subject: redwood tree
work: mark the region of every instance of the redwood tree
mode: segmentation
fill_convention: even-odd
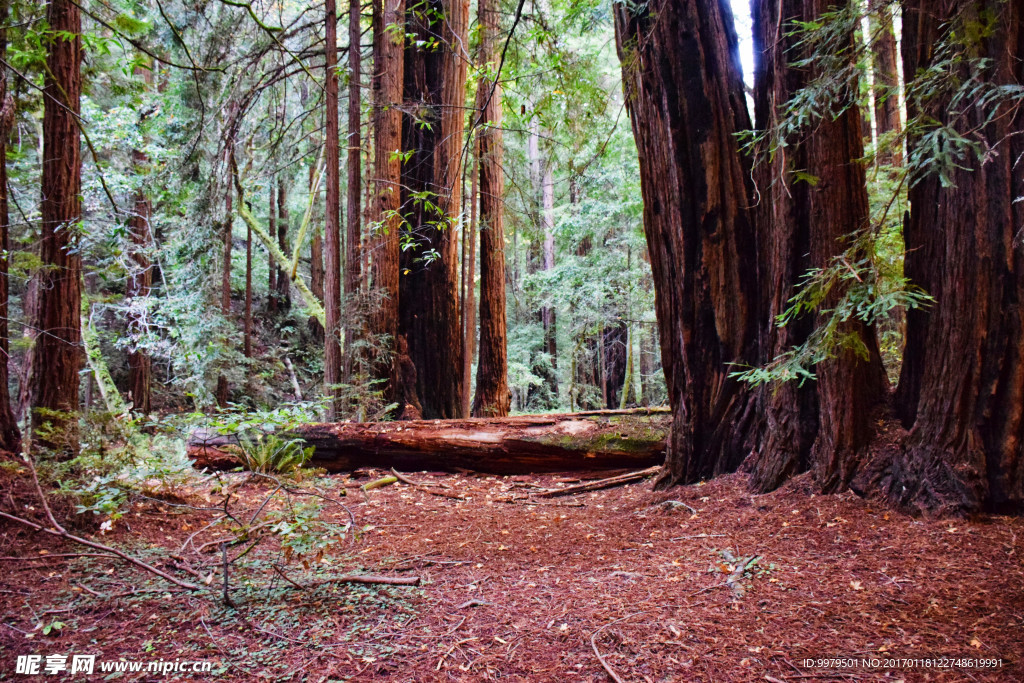
[[[0,451],[17,452],[20,442],[20,432],[12,409],[8,385],[8,276],[9,220],[7,192],[6,145],[13,126],[15,113],[13,97],[8,93],[6,67],[2,67],[0,74]],[[0,0],[0,59],[6,60],[7,31],[6,27],[9,15],[9,0]]]
[[[399,332],[407,338],[410,359],[416,370],[416,393],[426,418],[458,418],[462,411],[462,351],[458,297],[457,219],[461,206],[461,174],[467,58],[468,0],[427,0],[407,9],[407,30],[418,37],[406,47],[404,74],[404,101],[409,113],[403,120],[402,147],[413,155],[402,167],[402,205],[404,240],[415,247],[402,250],[399,307]]]
[[[880,142],[877,154],[879,161],[886,163],[902,164],[902,143],[900,136],[902,129],[899,104],[898,50],[893,19],[893,0],[870,0],[870,19],[872,47],[872,70],[874,81],[875,115],[877,136]],[[889,138],[887,143],[881,142],[884,136]]]
[[[747,387],[730,377],[731,363],[754,363],[757,353],[757,289],[755,232],[747,207],[753,205],[749,165],[740,153],[734,133],[751,128],[746,105],[732,14],[727,0],[655,0],[645,3],[615,3],[616,43],[623,66],[624,87],[639,154],[645,230],[650,253],[663,360],[673,420],[661,485],[698,480],[736,468],[750,450],[754,403]]]
[[[47,22],[51,31],[44,84],[43,142],[40,253],[42,267],[38,274],[38,293],[32,324],[39,331],[32,350],[31,403],[35,429],[50,421],[61,434],[40,440],[49,445],[70,451],[77,451],[77,426],[75,414],[79,406],[79,371],[82,363],[80,322],[81,308],[81,258],[76,248],[81,214],[81,175],[80,134],[76,119],[80,111],[82,47],[80,10],[71,0],[52,0],[47,6]]]
[[[328,403],[327,418],[332,420],[337,418],[337,391],[335,387],[341,382],[342,352],[340,344],[341,316],[340,230],[339,226],[340,208],[340,169],[338,111],[338,83],[336,66],[337,54],[337,9],[335,0],[325,0],[325,48],[326,52],[325,75],[325,160],[327,176],[324,249],[325,253],[324,303],[325,309],[325,348],[324,365],[326,394],[332,398]]]
[[[388,26],[405,27],[405,0],[384,0],[373,4],[374,77],[373,81],[374,129],[374,191],[371,203],[370,219],[373,229],[367,240],[367,255],[371,260],[371,287],[378,300],[371,316],[369,328],[372,336],[394,347],[398,332],[399,280],[399,252],[401,160],[398,154],[402,148],[402,116],[400,108],[402,100],[404,72],[403,31],[389,31]],[[379,355],[373,366],[373,373],[377,379],[384,380],[383,392],[386,403],[395,400],[397,391],[396,363],[389,353]]]
[[[501,164],[503,155],[501,87],[496,74],[491,78],[481,78],[477,98],[481,129],[478,134],[479,158],[480,291],[479,317],[480,335],[476,391],[472,412],[473,416],[504,416],[509,413],[511,396],[508,385],[507,354],[507,324],[506,320],[503,210],[504,178]],[[479,17],[481,36],[481,62],[497,68],[497,35],[500,17],[497,0],[480,0]]]
[[[826,267],[845,250],[844,238],[867,228],[869,217],[861,134],[861,114],[856,102],[856,83],[840,84],[833,100],[822,106],[821,116],[787,140],[777,140],[774,133],[792,97],[822,75],[809,54],[811,44],[797,27],[821,21],[825,12],[835,8],[835,0],[756,0],[752,3],[756,54],[758,58],[755,87],[756,126],[774,144],[787,145],[764,157],[755,170],[761,197],[756,210],[759,237],[758,265],[761,278],[761,350],[764,363],[807,340],[814,326],[826,324],[823,316],[806,315],[781,328],[776,319],[790,307],[790,301],[808,270]],[[836,334],[857,335],[869,352],[867,362],[847,348],[814,368],[816,380],[767,385],[761,395],[764,429],[748,465],[755,490],[770,490],[795,473],[812,467],[819,487],[829,492],[846,487],[859,468],[872,434],[872,411],[884,394],[886,383],[873,327],[847,321]],[[853,26],[834,51],[855,60]],[[844,292],[836,284],[820,308],[833,309]]]
[[[908,99],[908,114],[971,136],[987,150],[982,161],[971,155],[951,166],[946,187],[936,174],[922,176],[910,189],[910,212],[905,227],[905,274],[936,298],[933,307],[909,312],[905,354],[896,405],[910,433],[903,454],[895,458],[886,481],[893,500],[928,511],[961,512],[1022,505],[1024,498],[1024,256],[1020,242],[1024,216],[1024,174],[1022,170],[1024,115],[1019,102],[1004,102],[995,109],[976,98],[954,106],[948,93],[939,97]],[[1021,3],[992,0],[906,0],[904,8],[903,35],[904,74],[914,74],[933,65],[939,43],[961,47],[968,56],[989,60],[976,75],[990,84],[1019,87],[1024,81],[1024,8]],[[915,154],[934,154],[920,130],[910,130],[908,163],[915,164]],[[978,63],[962,59],[954,76],[967,83]]]
[[[361,179],[361,58],[361,0],[349,0],[349,70],[347,156],[346,246],[345,250],[344,289],[346,304],[350,306],[358,292],[361,279],[360,249],[361,245],[361,215],[360,211]],[[355,332],[355,325],[346,325],[346,348],[351,352],[351,340]],[[351,356],[346,353],[347,365],[351,369]]]

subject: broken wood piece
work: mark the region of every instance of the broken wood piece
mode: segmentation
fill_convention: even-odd
[[[539,497],[549,498],[565,496],[604,489],[635,482],[651,477],[660,471],[660,467],[652,467],[626,474],[558,489],[552,489],[533,494]]]
[[[421,490],[432,495],[459,500],[465,500],[464,496],[433,490],[428,485],[414,481],[392,468],[391,472],[400,482]]]
[[[395,483],[400,480],[395,476],[389,475],[382,478],[367,483],[360,487],[363,492],[366,492],[370,490],[390,485]]]

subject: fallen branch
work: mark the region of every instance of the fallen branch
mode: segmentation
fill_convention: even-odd
[[[64,531],[60,531],[46,527],[26,519],[0,511],[0,517],[10,520],[29,527],[33,529],[66,539],[94,549],[105,551],[125,561],[160,577],[180,587],[191,590],[202,590],[200,586],[176,578],[147,563],[132,557],[111,547],[84,539]]]
[[[415,586],[420,584],[420,577],[416,576],[402,577],[398,577],[370,574],[356,574],[354,575],[345,575],[321,580],[310,583],[304,584],[306,588],[318,586],[333,583],[383,584],[384,585],[404,585]]]
[[[400,480],[395,476],[386,476],[363,485],[359,488],[364,492],[390,485],[395,483]]]
[[[459,500],[465,500],[464,496],[437,491],[422,483],[414,481],[392,468],[390,472],[401,482],[414,488],[420,489],[432,495]]]
[[[623,679],[621,678],[607,662],[598,649],[596,643],[596,638],[598,634],[612,624],[611,623],[603,626],[593,633],[590,639],[592,648],[599,662],[611,679],[617,683],[624,683]]]
[[[648,478],[658,473],[662,469],[657,466],[617,476],[564,488],[547,490],[533,494],[539,497],[548,498],[565,496],[604,489],[635,482]]]

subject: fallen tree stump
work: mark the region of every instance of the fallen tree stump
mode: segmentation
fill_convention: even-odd
[[[405,471],[462,469],[495,474],[520,474],[573,471],[639,469],[662,464],[671,416],[665,408],[620,411],[593,411],[588,413],[529,415],[501,418],[477,418],[461,420],[426,420],[368,423],[327,423],[302,425],[289,431],[287,435],[300,438],[315,449],[309,465],[333,472],[350,471],[363,467],[394,468]],[[237,443],[234,437],[198,433],[190,440],[188,451],[197,466],[223,469],[229,461],[234,468],[239,462],[223,447]]]

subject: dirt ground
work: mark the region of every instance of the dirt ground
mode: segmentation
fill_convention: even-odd
[[[821,680],[1024,681],[1024,519],[991,516],[971,521],[913,519],[850,495],[812,496],[805,478],[769,495],[750,495],[741,474],[667,492],[652,492],[649,481],[561,498],[534,498],[535,491],[572,485],[580,475],[503,477],[430,473],[409,474],[422,487],[398,483],[363,494],[357,486],[386,473],[368,472],[358,481],[339,475],[328,479],[364,532],[336,545],[310,569],[285,563],[274,544],[262,544],[247,558],[246,570],[229,576],[233,608],[223,605],[220,573],[202,593],[185,592],[118,561],[78,554],[90,551],[7,523],[0,526],[0,679],[33,680],[15,673],[16,655],[96,654],[98,660],[187,660],[212,663],[206,674],[114,673],[119,680],[346,681],[759,681]],[[217,494],[197,488],[183,501],[204,511],[142,499],[104,536],[96,526],[84,534],[148,559],[161,568],[200,567],[197,577],[219,566],[218,544],[198,551],[198,539],[216,540],[217,533],[202,532],[179,560],[167,559],[216,515]],[[421,578],[419,587],[324,583],[308,588],[309,579],[355,571]],[[274,485],[232,476],[238,510],[256,508]],[[341,506],[327,506],[340,525],[349,518]],[[101,679],[66,673],[39,679]],[[42,520],[40,509],[21,511]]]

